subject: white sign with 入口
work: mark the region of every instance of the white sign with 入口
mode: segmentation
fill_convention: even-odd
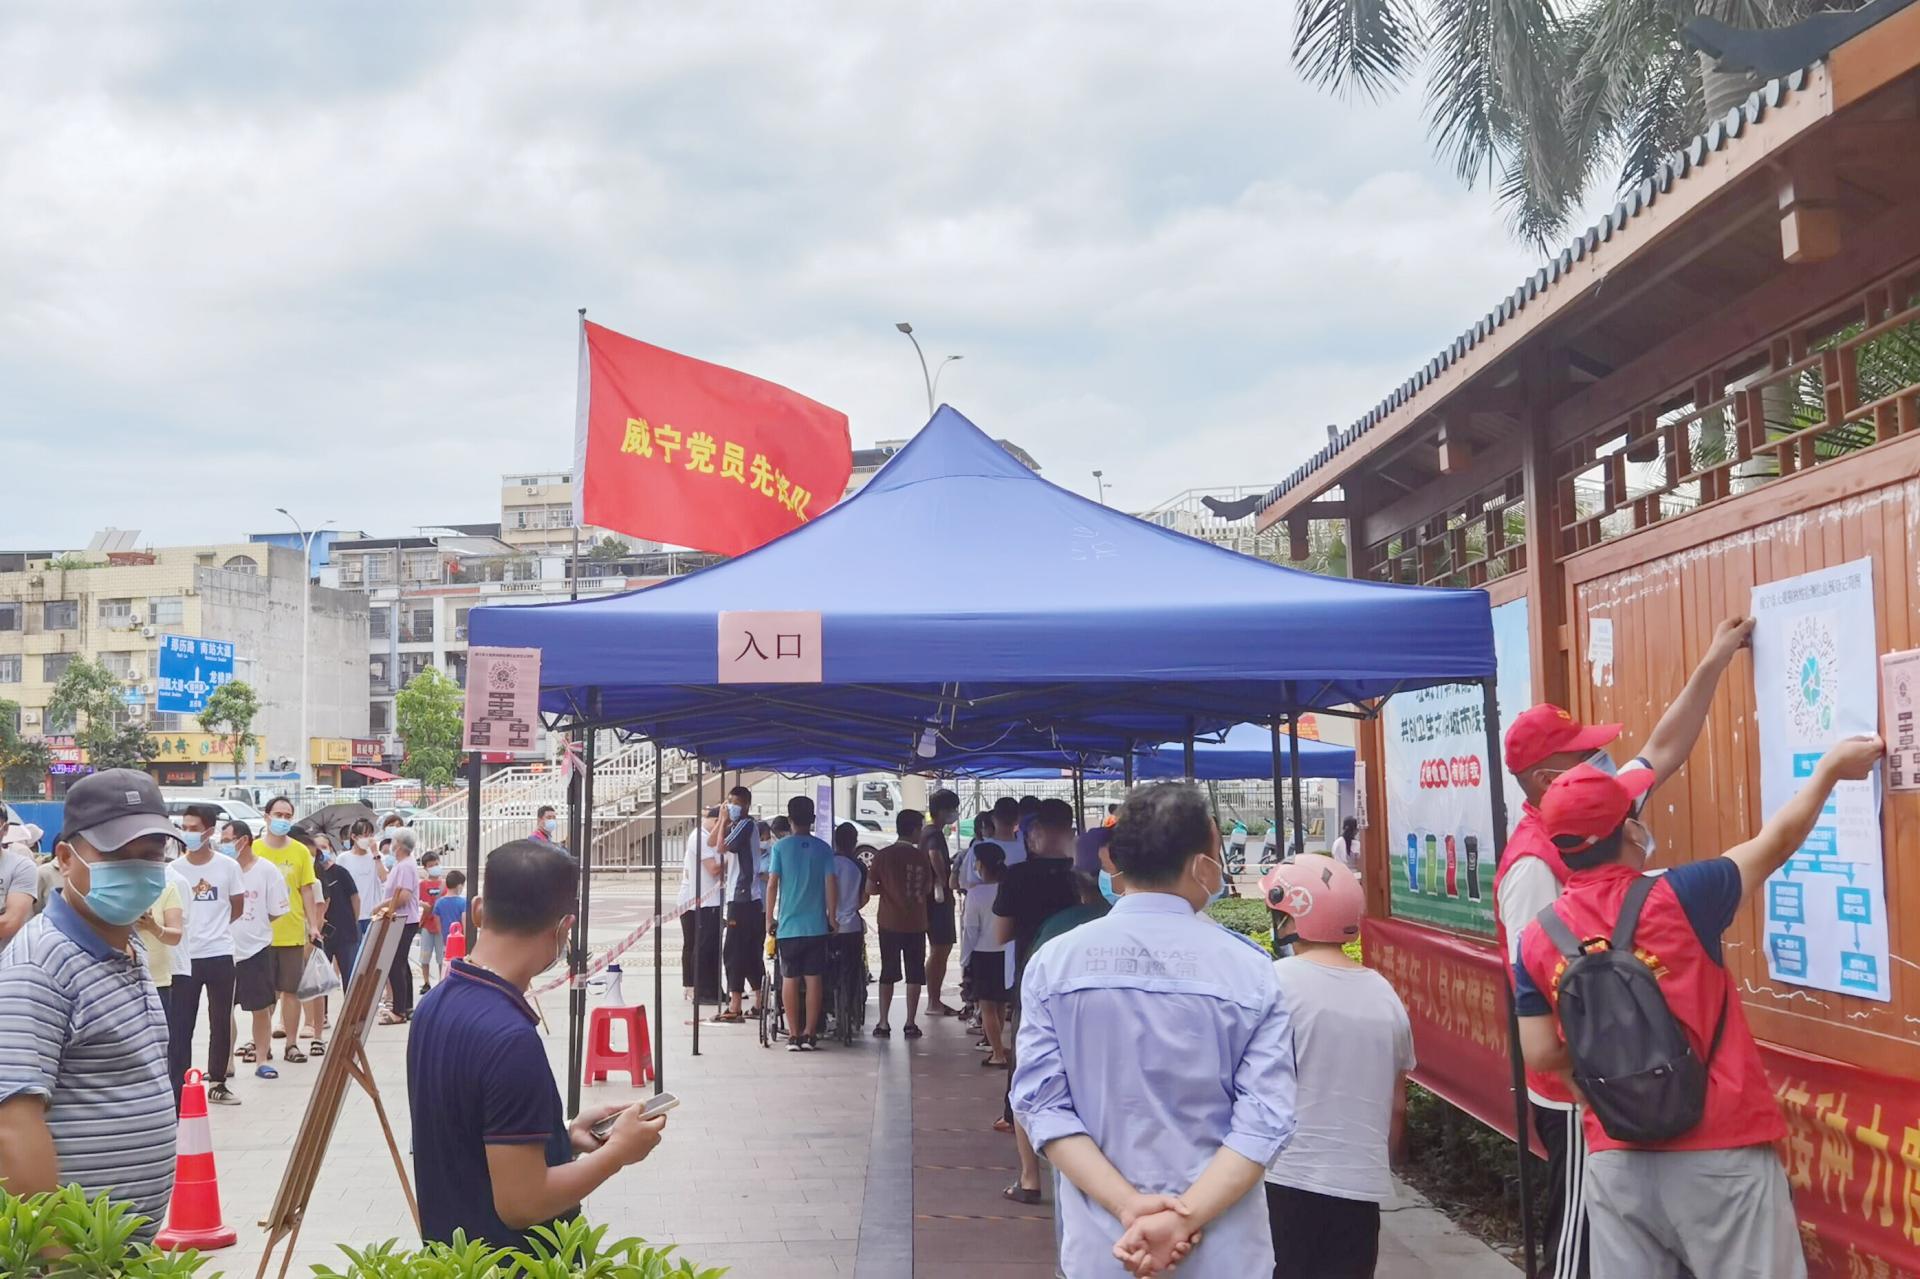
[[[815,612],[778,611],[731,611],[718,613],[718,683],[727,684],[822,683],[821,613]]]

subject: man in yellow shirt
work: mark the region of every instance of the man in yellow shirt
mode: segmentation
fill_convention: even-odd
[[[284,876],[291,905],[287,914],[272,921],[271,956],[274,987],[279,996],[281,1036],[288,1040],[283,1059],[290,1063],[305,1063],[307,1056],[299,1047],[301,1008],[297,993],[311,946],[319,944],[323,919],[313,850],[288,836],[294,821],[294,801],[283,795],[270,800],[266,808],[266,834],[254,844],[254,854],[278,868]],[[307,1010],[313,1053],[322,1054],[320,1000],[312,1000]]]

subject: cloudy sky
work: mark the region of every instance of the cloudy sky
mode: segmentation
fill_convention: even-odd
[[[1288,66],[1287,3],[354,5],[73,4],[0,19],[0,438],[8,481],[0,507],[0,547],[74,546],[105,525],[142,529],[152,544],[231,538],[279,525],[274,507],[375,532],[496,518],[500,473],[570,465],[577,307],[631,335],[779,381],[850,413],[855,446],[912,433],[926,416],[920,369],[894,321],[912,320],[931,357],[960,353],[939,391],[978,424],[1026,445],[1056,482],[1092,492],[1091,469],[1105,469],[1114,503],[1142,509],[1189,487],[1272,482],[1426,358],[1531,268],[1529,252],[1505,238],[1487,193],[1462,191],[1428,156],[1415,95],[1384,105],[1342,102],[1303,85]]]

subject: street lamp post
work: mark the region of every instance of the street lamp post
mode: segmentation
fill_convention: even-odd
[[[959,355],[949,355],[942,360],[939,366],[930,372],[923,351],[914,334],[911,324],[907,322],[897,322],[895,328],[908,337],[915,349],[923,371],[923,382],[926,390],[928,415],[932,416],[936,407],[936,392],[940,373],[949,364],[964,358]]]
[[[310,642],[311,552],[312,540],[325,528],[333,524],[331,520],[324,522],[308,533],[286,507],[275,508],[292,522],[302,543],[301,666],[300,695],[300,726],[295,759],[296,769],[302,792],[307,789],[311,775],[310,754],[308,682]]]
[[[1091,474],[1096,481],[1099,502],[1105,506],[1104,490],[1103,471],[1099,469],[1094,469]]]

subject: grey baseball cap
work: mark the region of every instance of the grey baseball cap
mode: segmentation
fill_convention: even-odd
[[[179,840],[180,831],[169,818],[159,788],[148,773],[130,769],[109,769],[80,778],[66,793],[62,841],[78,836],[100,852],[114,852],[137,838],[156,834]]]

